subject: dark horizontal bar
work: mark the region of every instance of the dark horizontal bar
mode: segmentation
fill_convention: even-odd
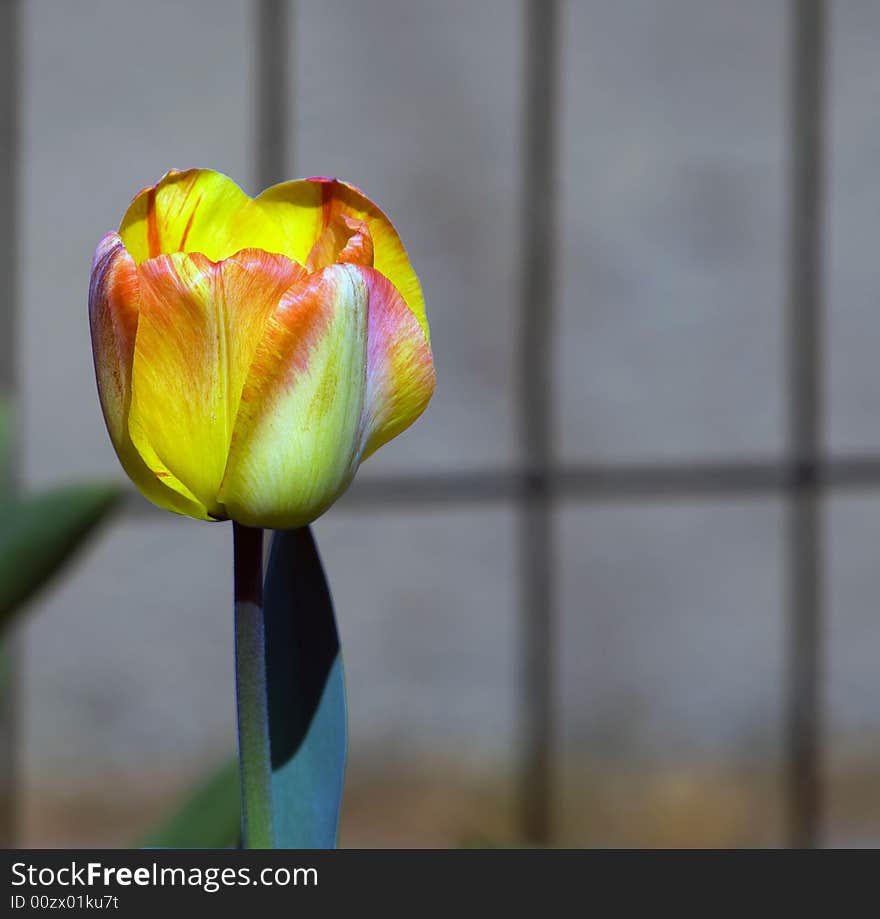
[[[347,508],[458,503],[491,503],[543,493],[555,498],[590,499],[691,498],[782,494],[819,485],[827,489],[880,489],[880,455],[832,459],[821,464],[756,461],[590,465],[579,467],[557,466],[545,474],[503,469],[486,469],[457,473],[432,473],[359,478],[339,503]],[[128,509],[135,514],[150,513],[156,509],[133,491],[127,501]]]

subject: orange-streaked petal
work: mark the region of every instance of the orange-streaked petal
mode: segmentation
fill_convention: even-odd
[[[243,391],[226,473],[220,495],[230,517],[244,524],[281,529],[303,525],[317,518],[348,485],[357,467],[365,391],[368,288],[357,266],[336,265],[311,275],[287,292],[267,324]]]
[[[89,296],[89,315],[96,376],[100,400],[110,438],[125,471],[147,499],[166,509],[191,516],[207,519],[207,511],[164,469],[149,466],[131,442],[128,425],[131,397],[132,366],[138,322],[140,295],[137,268],[118,235],[110,232],[101,240],[94,255]]]
[[[337,263],[348,263],[372,266],[374,258],[374,249],[367,223],[342,215],[335,218],[323,231],[313,246],[306,261],[307,271],[315,271]]]
[[[411,425],[424,411],[434,391],[435,375],[432,354],[424,332],[394,286],[385,276],[370,268],[361,268],[361,274],[367,286],[369,303],[366,393],[363,424],[363,460]]]
[[[306,274],[303,268],[287,258],[251,248],[217,263],[201,254],[174,253],[145,261],[138,267],[141,301],[132,375],[131,436],[138,449],[150,450],[207,508],[212,517],[228,516],[217,496],[224,472],[234,423],[248,369],[267,322],[285,290]]]
[[[222,260],[245,248],[259,248],[272,252],[281,252],[283,243],[280,232],[266,212],[225,175],[206,169],[191,169],[186,171],[170,170],[156,185],[144,189],[134,198],[122,220],[119,233],[125,245],[137,264],[160,255],[178,252],[200,252],[215,261]]]
[[[278,184],[264,191],[256,200],[274,220],[283,235],[284,247],[281,251],[304,264],[313,248],[327,229],[341,216],[363,221],[367,224],[374,251],[373,266],[393,282],[429,339],[424,300],[419,281],[411,265],[406,251],[394,227],[384,213],[357,188],[337,179],[313,178]]]

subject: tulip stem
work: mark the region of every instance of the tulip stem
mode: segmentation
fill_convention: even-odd
[[[264,614],[263,607],[263,529],[246,527],[233,522],[235,622],[235,664],[242,817],[242,847],[248,849],[273,848],[271,777]]]

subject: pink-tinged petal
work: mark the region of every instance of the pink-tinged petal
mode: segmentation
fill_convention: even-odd
[[[139,317],[140,293],[136,266],[117,233],[106,234],[98,245],[93,262],[89,296],[89,314],[95,369],[100,401],[111,440],[123,467],[138,489],[151,501],[168,510],[207,520],[207,510],[159,463],[148,464],[130,440],[128,424],[131,400],[132,365]]]
[[[160,462],[202,502],[215,519],[227,516],[218,496],[245,378],[267,321],[286,289],[306,274],[302,267],[284,257],[253,249],[240,252],[218,263],[201,254],[174,253],[147,260],[138,267],[141,295],[140,316],[134,353],[130,432],[137,449],[151,449]]]
[[[272,252],[280,252],[282,244],[279,230],[268,215],[227,176],[207,169],[191,169],[186,171],[170,170],[156,185],[143,189],[132,201],[121,223],[120,236],[137,264],[160,255],[178,252],[199,252],[216,261],[222,260],[245,248],[259,248]]]
[[[369,303],[367,372],[367,389],[362,427],[363,435],[363,460],[411,425],[424,411],[434,391],[435,375],[432,354],[423,330],[392,283],[376,270],[363,267],[360,271],[367,286]]]
[[[126,436],[130,392],[131,370],[138,319],[138,306],[139,296],[137,270],[134,262],[116,233],[109,233],[99,243],[93,258],[89,296],[89,313],[95,369],[99,395],[109,434],[115,446]]]
[[[232,519],[248,525],[282,529],[303,525],[317,518],[348,485],[357,467],[365,391],[368,288],[358,268],[350,265],[336,265],[313,274],[287,292],[267,324],[244,387],[220,498]]]
[[[421,287],[399,235],[386,215],[356,187],[336,179],[314,178],[282,183],[264,191],[256,200],[278,226],[283,238],[283,253],[304,264],[325,231],[342,216],[366,223],[374,249],[373,266],[391,280],[429,338],[429,332]]]

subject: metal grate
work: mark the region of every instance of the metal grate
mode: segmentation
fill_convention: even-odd
[[[554,309],[553,263],[557,185],[559,30],[561,11],[557,0],[525,0],[525,87],[523,99],[523,201],[537,190],[545,206],[523,221],[520,360],[522,386],[519,397],[521,470],[493,469],[457,474],[397,475],[358,481],[340,503],[349,508],[514,502],[520,507],[521,677],[521,827],[524,838],[543,845],[552,842],[554,797],[555,569],[553,506],[559,498],[599,501],[766,495],[784,496],[788,505],[787,554],[788,619],[786,739],[787,841],[791,847],[815,847],[821,843],[822,798],[821,743],[823,576],[821,498],[827,490],[880,487],[880,456],[854,456],[831,459],[822,455],[822,339],[824,112],[826,21],[824,0],[789,0],[789,234],[787,348],[788,458],[778,461],[750,461],[562,466],[553,462],[552,346]],[[283,29],[274,26],[283,19],[284,0],[258,0],[260,54],[289,59]],[[275,180],[288,165],[279,133],[283,120],[263,115],[257,148],[276,151],[269,169],[261,159],[261,181]],[[268,82],[256,88],[262,100],[277,97],[277,90]],[[150,508],[134,495],[132,507]],[[260,75],[266,80],[271,72],[261,66]]]
[[[520,360],[522,385],[519,398],[521,470],[493,469],[456,474],[398,475],[357,481],[340,503],[347,508],[515,502],[520,508],[519,562],[521,602],[521,828],[525,839],[544,844],[552,842],[554,797],[555,569],[553,506],[559,498],[599,501],[766,495],[785,496],[788,505],[787,562],[788,619],[786,744],[788,844],[795,847],[819,846],[822,811],[821,739],[821,685],[823,581],[821,498],[827,489],[874,488],[880,485],[880,456],[823,457],[821,440],[824,90],[826,51],[825,0],[790,0],[788,332],[788,458],[780,461],[755,461],[561,466],[553,462],[552,346],[554,309],[553,262],[557,188],[559,0],[525,0],[525,86],[523,100],[523,186],[532,196],[537,188],[545,207],[523,219]],[[285,24],[290,4],[284,0],[257,0],[258,85],[256,143],[260,185],[282,179],[290,165],[284,146],[290,107],[282,95],[286,83],[275,62],[289,60]],[[150,513],[152,507],[133,494],[131,510]]]

